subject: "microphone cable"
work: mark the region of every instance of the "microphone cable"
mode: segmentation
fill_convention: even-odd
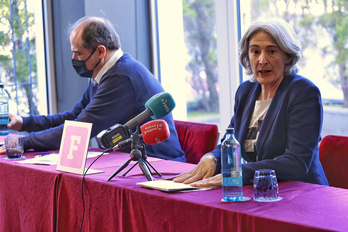
[[[83,185],[85,177],[88,171],[93,164],[102,156],[106,153],[110,152],[111,151],[113,150],[108,149],[106,150],[105,150],[90,164],[85,171],[82,178],[81,187],[82,204],[83,207],[82,216],[80,227],[80,232],[82,231],[83,224],[85,211],[85,206],[83,190]]]

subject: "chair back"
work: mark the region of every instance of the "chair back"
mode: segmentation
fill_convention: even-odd
[[[186,162],[190,163],[197,164],[202,156],[208,152],[212,151],[215,148],[219,134],[217,125],[213,124],[203,123],[184,121],[174,120],[176,129],[178,134],[178,138],[181,145],[181,147],[185,154],[186,158]]]
[[[327,135],[321,140],[319,148],[319,154],[320,160],[327,178],[330,186],[346,188],[348,189],[348,136],[332,135]]]

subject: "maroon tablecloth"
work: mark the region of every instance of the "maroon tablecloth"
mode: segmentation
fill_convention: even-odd
[[[83,231],[213,231],[333,231],[348,231],[348,190],[299,182],[286,182],[280,184],[280,195],[284,198],[280,201],[268,203],[258,202],[251,200],[246,202],[230,203],[221,202],[222,194],[222,188],[202,191],[179,193],[167,193],[156,190],[152,190],[140,187],[135,184],[146,180],[138,165],[125,177],[117,175],[110,181],[105,181],[123,162],[129,158],[128,154],[117,153],[104,156],[94,164],[92,168],[106,171],[104,173],[87,176],[84,182],[84,190],[85,210],[83,226]],[[80,226],[82,215],[81,176],[66,173],[61,176],[58,194],[58,218],[57,223],[58,231],[77,231]],[[149,162],[166,177],[190,170],[195,166],[191,164],[153,159]],[[252,198],[252,186],[244,186],[244,196]]]
[[[0,155],[0,232],[21,231],[31,232],[46,231],[54,231],[55,225],[56,201],[56,192],[60,177],[62,173],[57,171],[55,166],[31,165],[14,163],[14,160],[8,160],[6,155]],[[32,158],[37,153],[31,154],[29,153],[24,155],[28,158]]]
[[[135,184],[147,180],[137,165],[125,178],[121,174],[130,168],[131,164],[120,174],[114,177],[111,181],[106,181],[114,171],[129,158],[129,154],[121,153],[112,153],[101,157],[91,168],[106,171],[103,173],[85,176],[83,187],[85,206],[84,218],[82,231],[224,231],[348,231],[348,190],[344,189],[297,182],[288,182],[280,183],[280,195],[284,198],[280,201],[268,203],[258,202],[251,200],[246,202],[228,203],[221,202],[222,194],[221,188],[204,191],[199,191],[180,193],[167,193],[140,187]],[[55,231],[79,231],[83,209],[81,191],[82,176],[74,174],[55,171],[57,166],[47,166],[16,164],[0,155],[0,231]],[[149,162],[166,178],[194,168],[192,164],[148,158]],[[244,186],[244,196],[252,198],[252,186]],[[96,158],[88,158],[87,165],[91,163]],[[157,175],[153,174],[154,179],[159,179]]]

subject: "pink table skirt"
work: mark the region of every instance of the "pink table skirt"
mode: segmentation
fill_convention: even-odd
[[[277,202],[266,203],[253,201],[252,196],[252,186],[244,186],[244,195],[251,198],[248,202],[227,203],[221,202],[222,194],[221,188],[204,191],[199,191],[179,193],[167,193],[140,187],[135,183],[147,181],[137,164],[125,177],[121,175],[131,167],[132,163],[110,181],[107,181],[111,174],[129,158],[129,154],[115,152],[103,156],[93,164],[91,168],[104,171],[104,173],[85,176],[83,187],[83,193],[85,204],[85,211],[82,231],[237,231],[348,231],[348,190],[344,189],[297,182],[288,182],[280,183],[280,195],[283,199]],[[78,231],[81,223],[83,210],[81,191],[82,176],[74,174],[56,171],[56,166],[31,165],[17,164],[0,157],[0,231]],[[149,158],[149,162],[166,178],[192,169],[194,165],[186,163]],[[86,165],[88,165],[96,158],[89,158]],[[160,179],[157,175],[153,173],[154,179]]]
[[[0,155],[0,232],[21,231],[31,232],[44,231],[54,231],[55,226],[56,200],[56,192],[60,177],[62,173],[55,171],[55,167],[49,166],[42,166],[24,165],[16,163],[11,160],[6,159],[7,155]],[[26,153],[26,157],[31,158],[34,156]]]
[[[252,186],[244,186],[244,195],[252,200],[246,202],[230,203],[221,202],[222,194],[221,188],[204,191],[199,191],[180,193],[167,193],[140,187],[135,184],[147,180],[137,165],[125,178],[120,174],[116,176],[110,181],[106,181],[111,174],[124,162],[129,158],[128,154],[117,153],[103,156],[91,167],[95,169],[104,170],[105,173],[87,176],[84,183],[85,215],[84,213],[83,231],[219,231],[348,231],[348,190],[299,182],[288,182],[280,183],[280,195],[284,198],[280,201],[268,203],[256,202],[252,199]],[[57,224],[59,231],[76,231],[80,226],[82,215],[81,177],[73,174],[64,174],[61,179],[58,197],[58,217]],[[191,170],[195,165],[178,162],[161,160],[150,158],[150,162],[158,171],[162,173],[164,178]],[[154,179],[159,179],[157,175],[153,174]]]

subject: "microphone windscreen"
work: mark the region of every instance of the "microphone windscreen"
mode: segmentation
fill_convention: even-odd
[[[157,144],[160,143],[169,138],[170,134],[170,131],[167,123],[163,120],[159,119],[160,120],[156,120],[150,121],[144,124],[140,127],[142,133],[142,137],[144,142],[149,145]]]
[[[151,110],[153,114],[150,118],[157,119],[161,118],[163,117],[170,113],[175,107],[175,102],[171,95],[169,93],[165,92],[161,92],[151,97],[145,104],[146,108]]]

